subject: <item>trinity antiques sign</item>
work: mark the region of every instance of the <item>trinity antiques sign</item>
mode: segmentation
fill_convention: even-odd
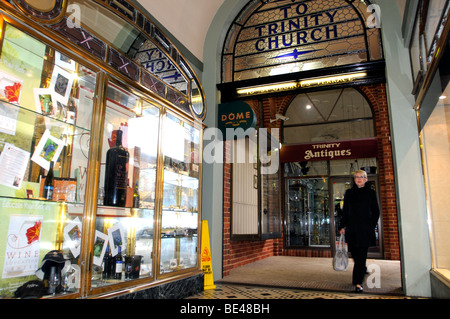
[[[344,159],[364,158],[377,157],[377,138],[367,138],[369,139],[364,139],[340,141],[334,141],[308,144],[286,145],[283,146],[280,151],[280,160],[284,163],[289,162],[312,161],[337,160]]]

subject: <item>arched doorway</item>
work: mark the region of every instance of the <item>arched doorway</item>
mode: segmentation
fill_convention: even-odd
[[[343,196],[346,190],[352,186],[352,173],[359,169],[367,170],[370,185],[379,193],[378,160],[375,124],[373,110],[365,96],[355,88],[342,88],[298,94],[287,107],[282,128],[283,145],[288,148],[291,154],[282,158],[283,175],[285,188],[285,230],[284,245],[286,249],[296,249],[300,255],[311,253],[316,256],[333,256],[343,205]],[[377,246],[370,249],[370,257],[382,258],[382,221],[380,220],[377,229]]]
[[[224,42],[222,56],[221,83],[217,86],[221,92],[221,102],[246,101],[257,115],[259,128],[281,129],[283,133],[281,154],[291,147],[287,140],[305,130],[316,139],[295,143],[308,144],[333,141],[348,142],[361,153],[357,157],[311,161],[309,169],[313,171],[312,165],[321,165],[326,172],[314,175],[321,178],[326,177],[328,186],[332,178],[348,178],[351,164],[355,166],[377,166],[375,182],[379,189],[381,205],[384,209],[383,221],[386,240],[381,242],[379,251],[387,259],[399,259],[397,218],[393,174],[392,152],[389,137],[389,120],[385,87],[385,68],[379,28],[368,27],[367,21],[371,19],[370,3],[358,1],[289,0],[285,1],[249,1],[232,23]],[[233,213],[233,178],[231,168],[224,164],[223,223],[223,275],[227,275],[231,269],[271,255],[310,256],[319,252],[317,256],[331,256],[335,231],[329,228],[328,248],[293,249],[286,245],[286,228],[284,224],[283,237],[257,241],[231,240],[229,222]],[[298,120],[291,124],[282,118],[289,117],[288,108],[296,99],[312,100],[318,93],[332,97],[320,110],[311,105],[310,114],[303,110],[294,111],[290,118]],[[337,105],[337,101],[343,105],[353,98],[358,99],[370,108],[347,108]],[[286,221],[287,188],[282,184],[282,212]],[[367,145],[361,140],[361,136],[370,142],[371,156],[366,156]],[[329,198],[333,198],[334,190],[329,186],[326,191]],[[286,163],[305,161],[287,158]],[[224,158],[230,155],[224,147]],[[279,175],[285,175],[283,164]],[[325,133],[323,128],[328,125],[330,129]],[[362,163],[371,160],[377,164]],[[344,180],[341,188],[345,189],[346,181]],[[351,109],[354,114],[344,113]],[[300,181],[306,177],[296,176]],[[339,99],[334,93],[344,96]],[[335,222],[330,219],[330,226]]]

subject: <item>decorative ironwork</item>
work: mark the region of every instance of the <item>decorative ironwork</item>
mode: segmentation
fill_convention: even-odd
[[[67,18],[63,18],[61,22],[53,26],[53,29],[62,35],[68,40],[73,43],[81,47],[87,51],[91,54],[105,61],[106,53],[106,49],[107,45],[101,40],[96,37],[82,27],[76,28],[72,28],[68,27],[67,22]]]
[[[166,85],[161,81],[151,74],[151,73],[144,71],[141,75],[141,82],[144,86],[158,95],[164,98],[165,98],[165,89]]]
[[[182,94],[175,90],[170,87],[167,87],[167,90],[166,99],[170,102],[177,106],[181,109],[186,112],[190,112],[188,101],[186,97]]]
[[[367,4],[360,1],[332,0],[280,0],[276,1],[251,1],[242,11],[229,29],[223,53],[222,72],[222,82],[232,82],[316,69],[346,65],[382,59],[379,30],[375,28],[370,28],[366,26],[370,13],[367,9]]]
[[[115,50],[111,48],[110,48],[109,52],[108,61],[109,64],[123,74],[127,76],[137,82],[139,82],[139,70],[140,70],[139,66],[134,63],[129,59],[125,57]]]

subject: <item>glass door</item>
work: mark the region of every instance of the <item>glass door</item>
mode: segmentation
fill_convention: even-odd
[[[334,219],[332,235],[333,234],[332,242],[335,243],[337,239],[340,235],[339,233],[342,217],[344,201],[344,196],[347,189],[351,188],[353,184],[352,177],[336,177],[331,179],[331,194],[332,198],[330,210],[333,210],[334,214]],[[376,230],[376,246],[370,247],[368,257],[371,258],[382,258],[383,254],[382,255],[381,238],[381,213],[380,218],[377,225]],[[375,176],[369,176],[368,185],[369,183],[370,187],[376,191],[378,196],[379,196],[378,184]],[[335,245],[333,245],[333,256],[335,249]],[[380,209],[381,211],[381,204]]]

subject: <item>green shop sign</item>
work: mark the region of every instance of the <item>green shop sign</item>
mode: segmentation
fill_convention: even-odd
[[[246,103],[242,101],[236,101],[232,102],[219,104],[218,111],[218,128],[226,139],[227,133],[226,135],[227,128],[234,129],[235,136],[239,138],[241,134],[240,132],[244,133],[247,129],[256,127],[256,115],[250,106]]]

